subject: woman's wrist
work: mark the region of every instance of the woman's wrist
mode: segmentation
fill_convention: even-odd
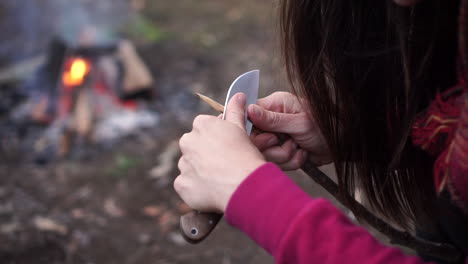
[[[233,181],[225,180],[229,181],[221,191],[219,192],[217,200],[220,202],[218,208],[221,212],[225,212],[231,198],[236,191],[242,183],[244,181],[255,171],[262,166],[267,163],[264,159],[250,159],[242,165],[234,170],[237,175],[230,179],[238,179]]]

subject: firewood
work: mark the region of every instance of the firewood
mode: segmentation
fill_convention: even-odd
[[[93,122],[93,107],[91,101],[92,99],[89,93],[86,89],[83,89],[79,92],[77,100],[74,115],[75,118],[74,123],[74,127],[78,135],[85,137],[89,136],[92,130]]]
[[[126,95],[134,94],[143,90],[149,89],[153,84],[153,78],[149,70],[143,61],[136,52],[135,48],[131,42],[125,40],[120,43],[119,48],[117,55],[122,61],[125,71],[123,83],[123,90]]]

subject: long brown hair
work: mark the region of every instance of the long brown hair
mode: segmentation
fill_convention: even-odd
[[[426,0],[413,7],[399,7],[390,0],[282,0],[280,5],[282,48],[289,79],[295,93],[308,99],[312,116],[324,135],[334,159],[340,190],[352,194],[359,188],[373,209],[407,229],[426,216],[431,216],[432,203],[435,198],[432,180],[432,159],[412,145],[409,136],[411,125],[417,113],[426,108],[437,92],[453,85],[455,81],[457,16],[459,1]]]

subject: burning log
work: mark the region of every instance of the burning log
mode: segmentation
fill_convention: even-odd
[[[74,117],[74,129],[78,135],[84,138],[88,137],[92,130],[94,116],[93,118],[93,106],[91,102],[89,91],[85,90],[80,90],[78,96],[75,108]]]

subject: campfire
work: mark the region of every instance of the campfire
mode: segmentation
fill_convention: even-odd
[[[35,81],[40,80],[41,88],[20,107],[22,115],[20,119],[32,122],[46,127],[44,131],[34,142],[34,152],[40,155],[53,156],[61,158],[66,157],[76,149],[80,149],[93,144],[112,141],[132,133],[138,129],[155,126],[158,121],[157,115],[147,109],[145,102],[152,98],[153,78],[130,42],[123,40],[98,45],[90,44],[88,37],[85,42],[75,46],[70,45],[59,39],[52,40],[44,65],[37,71]]]

